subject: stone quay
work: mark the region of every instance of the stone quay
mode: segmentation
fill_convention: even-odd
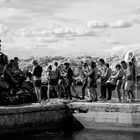
[[[5,106],[0,106],[0,133],[26,132],[40,130],[38,131],[54,130],[58,130],[70,128],[73,129],[77,128],[100,129],[118,130],[129,131],[140,131],[140,104],[139,102],[131,103],[110,103],[106,102],[106,103],[102,102],[92,103],[88,102],[74,101],[71,102],[62,100],[63,101],[59,101],[53,100],[50,102],[36,103],[19,105]]]

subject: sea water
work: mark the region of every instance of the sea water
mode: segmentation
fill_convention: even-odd
[[[96,130],[82,129],[84,130],[76,131],[77,132],[69,131],[50,132],[36,133],[38,132],[30,134],[15,135],[17,134],[11,135],[2,136],[1,135],[0,140],[140,140],[140,133],[136,132],[126,132],[118,131],[100,130]]]

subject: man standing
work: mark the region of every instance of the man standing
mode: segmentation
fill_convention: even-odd
[[[109,63],[107,63],[105,64],[107,69],[106,70],[106,76],[105,79],[106,77],[105,83],[108,81],[111,76],[112,72],[112,70],[109,65]],[[109,92],[108,95],[107,100],[111,100],[110,95],[109,97]]]
[[[105,64],[105,60],[101,58],[100,60],[99,58],[99,62],[101,74],[101,96],[98,98],[106,99],[106,71],[107,69]]]
[[[38,64],[36,60],[34,60],[33,63],[33,72],[32,70],[33,77],[33,81],[35,89],[36,96],[38,101],[41,101],[41,77],[43,70],[41,66],[39,65]]]
[[[66,76],[65,74],[66,78],[66,97],[67,95],[66,99],[69,95],[69,99],[72,100],[71,90],[71,86],[73,81],[73,75],[74,75],[72,70],[69,65],[69,63],[65,63],[64,65],[66,70]]]

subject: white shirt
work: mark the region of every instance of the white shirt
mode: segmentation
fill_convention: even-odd
[[[101,72],[101,77],[106,77],[107,73],[107,69],[105,65],[103,65],[103,66],[99,68]]]

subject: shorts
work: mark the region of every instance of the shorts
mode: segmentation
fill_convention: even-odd
[[[92,80],[88,80],[87,83],[87,88],[92,88],[90,87],[94,88],[97,88],[97,86],[96,82],[95,82]]]
[[[133,81],[132,80],[128,80],[125,82],[124,89],[124,90],[128,91],[131,90],[131,89],[133,85]]]
[[[54,86],[58,85],[58,79],[52,79],[49,81],[49,85],[53,85]]]
[[[41,87],[41,80],[35,80],[35,87]]]
[[[117,85],[117,90],[120,90],[122,86],[122,80],[117,80],[116,87]]]

